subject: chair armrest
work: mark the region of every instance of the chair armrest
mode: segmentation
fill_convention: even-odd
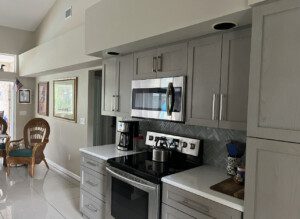
[[[40,142],[42,143],[37,143],[33,144],[32,149],[32,157],[35,157],[35,154],[38,148],[41,147],[45,146],[46,144],[46,142]]]
[[[10,154],[9,153],[11,149],[10,145],[11,141],[10,142],[10,137],[7,137],[5,145],[6,153],[6,154]]]
[[[9,141],[12,143],[17,143],[23,141],[25,139],[21,138],[23,139],[15,140]]]

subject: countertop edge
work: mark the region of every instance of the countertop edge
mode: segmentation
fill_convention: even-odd
[[[108,160],[108,158],[104,156],[98,154],[87,150],[84,149],[86,148],[80,148],[79,151],[95,157],[99,158],[103,160]]]
[[[165,178],[164,176],[162,179],[162,182],[166,183],[184,190],[208,199],[212,201],[214,201],[223,205],[234,209],[239,211],[244,212],[244,206],[240,205],[224,199],[222,198],[217,197],[208,193],[195,189],[189,187]]]

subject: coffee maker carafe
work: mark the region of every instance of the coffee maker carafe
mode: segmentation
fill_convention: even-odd
[[[117,131],[120,132],[120,136],[119,140],[118,149],[121,150],[126,151],[133,150],[134,143],[134,138],[138,136],[138,128],[139,122],[137,121],[119,121],[117,125]]]

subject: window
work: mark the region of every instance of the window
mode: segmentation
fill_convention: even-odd
[[[1,67],[0,71],[11,72],[15,72],[16,68],[16,55],[6,54],[1,54],[0,52],[0,69]]]

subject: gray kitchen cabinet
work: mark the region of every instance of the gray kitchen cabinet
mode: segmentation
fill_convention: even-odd
[[[117,89],[116,96],[116,106],[115,110],[116,116],[129,116],[131,113],[131,83],[133,79],[133,54],[128,54],[130,55],[123,56],[117,59],[117,82],[116,91]]]
[[[187,43],[178,43],[180,44],[170,45],[166,46],[155,49],[134,53],[134,70],[135,74],[134,75],[134,79],[145,79],[167,77],[181,76],[187,74]]]
[[[300,145],[295,143],[291,143],[280,141],[266,140],[250,137],[247,139],[246,164],[247,169],[246,173],[245,196],[245,219],[267,219],[265,218],[280,219],[286,218],[293,219],[298,219],[300,215],[300,210],[299,206],[300,200],[300,192],[299,188],[300,182]]]
[[[251,33],[249,29],[241,29],[220,35],[220,34],[194,40],[189,43],[188,52],[188,58],[189,62],[188,71],[187,110],[187,124],[242,130],[246,130],[247,116],[248,89],[250,57],[251,37]]]
[[[102,74],[102,109],[101,114],[103,115],[107,115],[109,116],[114,115],[114,111],[115,97],[114,99],[116,88],[116,58],[112,58],[108,59],[104,59],[102,65],[103,65]]]
[[[161,218],[164,219],[195,219],[195,217],[189,216],[189,215],[177,210],[177,209],[167,206],[169,205],[163,204],[162,205],[162,209]]]
[[[217,219],[241,219],[243,214],[241,212],[226,206],[220,204],[202,197],[189,192],[170,185],[163,182],[162,205],[162,218],[164,219],[169,218],[167,219],[176,218],[184,218],[191,219],[189,218],[202,219],[208,219],[212,218]],[[182,215],[182,217],[179,216]]]
[[[102,98],[102,115],[117,116],[129,116],[131,107],[131,82],[133,78],[133,54],[128,54],[130,55],[121,56],[117,58],[112,58],[103,60]]]
[[[106,162],[100,159],[85,153],[81,153],[81,164],[80,168],[81,170],[80,193],[80,210],[82,214],[86,217],[91,218],[105,218],[105,205],[106,201],[105,200],[106,192],[105,187],[106,189],[106,175],[105,168]]]
[[[206,37],[194,40],[189,43],[188,52],[188,58],[189,62],[188,66],[187,103],[187,107],[186,124],[199,125],[213,127],[218,127],[219,96],[220,82],[221,57],[222,41],[222,35],[213,35],[215,36]]]
[[[268,4],[259,5],[253,8],[252,48],[251,49],[251,67],[249,87],[248,124],[248,136],[255,137],[293,142],[300,142],[300,115],[299,111],[300,107],[300,76],[299,72],[300,66],[299,56],[300,52],[300,45],[299,41],[300,37],[299,18],[300,20],[300,2],[297,0],[283,0],[272,2]]]
[[[156,78],[156,72],[157,54],[157,50],[155,49],[151,50],[150,50],[134,53],[134,79],[136,80],[141,79],[145,79]]]
[[[249,29],[230,32],[223,35],[222,56],[221,77],[220,100],[219,123],[219,128],[246,130],[247,124],[247,115],[248,97],[249,83],[250,61],[251,39],[251,30]]]

